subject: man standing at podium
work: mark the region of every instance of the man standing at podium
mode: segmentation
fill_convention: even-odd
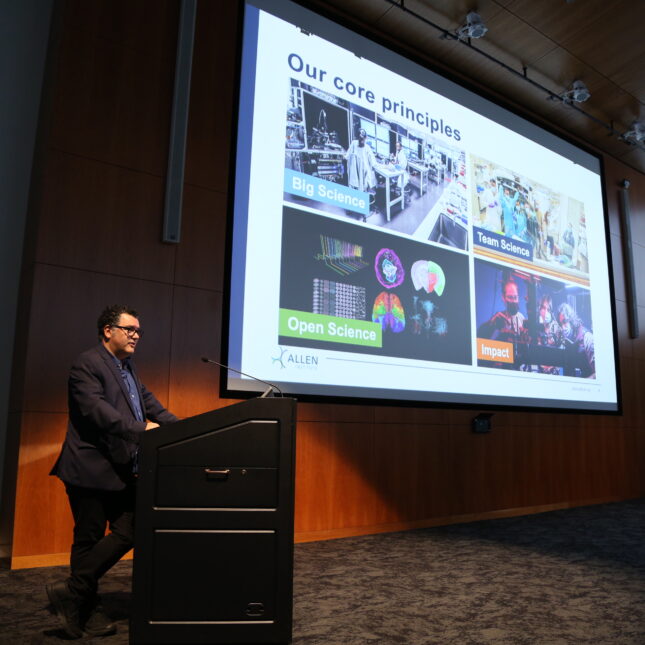
[[[60,455],[50,474],[58,476],[65,484],[74,520],[74,533],[70,562],[70,576],[65,580],[46,586],[48,597],[66,632],[71,637],[107,635],[116,632],[116,627],[103,612],[97,592],[99,579],[133,546],[135,489],[139,440],[144,431],[177,420],[139,380],[131,359],[143,334],[136,311],[126,306],[114,305],[104,309],[97,322],[100,344],[80,354],[71,368],[68,384],[69,424]]]

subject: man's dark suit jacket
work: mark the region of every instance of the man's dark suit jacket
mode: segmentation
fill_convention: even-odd
[[[145,421],[137,421],[124,380],[110,352],[101,344],[81,354],[71,368],[68,385],[69,422],[66,437],[59,457],[50,474],[57,476],[66,483],[81,487],[114,491],[121,490],[133,481],[132,467],[134,455],[142,433],[146,426]],[[176,417],[165,409],[152,393],[140,382],[132,365],[132,371],[137,387],[144,417],[161,425],[177,421]]]

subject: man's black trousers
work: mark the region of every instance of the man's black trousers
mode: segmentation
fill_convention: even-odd
[[[75,523],[73,544],[71,549],[69,587],[72,592],[81,598],[96,597],[99,579],[133,547],[134,524],[135,488],[133,484],[120,491],[105,491],[65,485]],[[105,534],[108,526],[110,531]]]

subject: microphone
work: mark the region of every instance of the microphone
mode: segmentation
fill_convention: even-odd
[[[202,362],[213,364],[218,366],[235,372],[248,377],[269,386],[268,389],[261,394],[259,398],[264,398],[273,395],[274,390],[278,392],[280,397],[283,397],[283,393],[278,386],[236,369],[204,356],[201,357]]]

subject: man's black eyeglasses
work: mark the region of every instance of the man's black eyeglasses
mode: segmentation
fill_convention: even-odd
[[[132,338],[136,333],[140,338],[144,335],[143,329],[131,326],[112,325],[112,327],[121,329],[126,333],[127,337]]]

